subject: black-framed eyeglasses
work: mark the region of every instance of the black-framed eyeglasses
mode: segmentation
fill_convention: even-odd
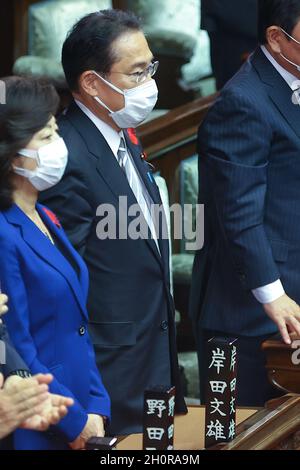
[[[122,74],[131,77],[132,81],[136,83],[143,83],[149,76],[152,77],[154,76],[157,70],[159,65],[159,61],[153,61],[141,72],[137,72],[128,74],[123,72],[114,71],[109,73],[114,74],[112,73]]]

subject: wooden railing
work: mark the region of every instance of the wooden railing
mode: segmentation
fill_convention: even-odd
[[[271,382],[275,387],[285,393],[295,393],[300,394],[300,338],[292,334],[291,336],[292,344],[288,345],[283,342],[279,334],[262,343],[262,347],[266,355],[266,367],[268,371],[268,375]]]
[[[286,396],[272,400],[266,404],[265,408],[253,415],[237,427],[237,435],[235,439],[229,443],[225,444],[220,444],[207,450],[300,450],[300,395],[286,395]]]
[[[215,100],[217,95],[211,95],[204,98],[200,98],[187,104],[174,109],[170,111],[166,114],[143,125],[138,128],[138,133],[148,157],[148,161],[152,163],[165,179],[170,193],[174,192],[175,173],[177,168],[181,161],[193,155],[197,152],[197,131],[199,126],[205,117],[212,104]]]

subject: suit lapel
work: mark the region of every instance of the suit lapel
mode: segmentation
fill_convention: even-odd
[[[135,164],[139,173],[142,178],[145,185],[152,199],[155,204],[161,204],[161,200],[158,188],[156,184],[152,175],[152,170],[149,164],[144,160],[144,155],[141,146],[133,144],[128,136],[126,130],[124,133],[126,141],[127,146],[129,149],[133,158]]]
[[[70,106],[66,114],[66,116],[72,123],[84,141],[89,151],[97,160],[97,170],[100,176],[105,182],[114,196],[119,202],[119,196],[127,196],[128,206],[137,202],[128,184],[127,179],[120,167],[115,156],[100,131],[86,114],[73,102]]]
[[[87,316],[86,306],[84,304],[84,297],[82,287],[75,272],[62,254],[35,225],[24,213],[17,205],[13,205],[9,210],[3,213],[9,223],[19,226],[24,240],[38,256],[55,269],[67,280],[80,307],[84,316]],[[71,250],[63,236],[63,230],[56,227],[54,223],[49,218],[42,209],[42,206],[37,205],[37,209],[41,217],[48,228],[64,245],[66,249]]]
[[[40,204],[37,204],[37,209],[41,217],[45,224],[48,228],[57,238],[64,247],[64,249],[70,253],[74,260],[77,264],[79,269],[79,277],[75,276],[75,284],[79,282],[83,296],[78,299],[82,307],[83,305],[85,316],[87,312],[86,310],[85,299],[87,299],[88,293],[88,287],[89,283],[88,272],[86,267],[81,257],[73,247],[66,235],[62,227],[58,227],[49,217],[45,212],[45,207]],[[74,270],[72,267],[72,279]],[[76,287],[75,296],[78,291]],[[65,262],[65,257],[63,257],[63,262]],[[58,249],[59,254],[63,256],[59,251]]]
[[[261,79],[268,87],[267,91],[271,99],[280,112],[293,130],[294,130],[298,137],[300,137],[300,109],[299,105],[294,104],[292,100],[293,92],[289,86],[260,49],[258,49],[254,54],[251,60]]]
[[[141,146],[133,144],[128,136],[127,132],[123,132],[125,136],[127,145],[130,151],[137,169],[154,203],[162,207],[162,203],[158,187],[155,182],[150,165],[144,161],[144,155]],[[158,242],[161,254],[160,258],[168,265],[169,261],[169,241],[162,238],[161,234],[158,233]],[[165,214],[163,212],[161,223],[167,225]],[[156,254],[158,254],[157,248],[155,245]],[[157,227],[162,233],[161,227]]]

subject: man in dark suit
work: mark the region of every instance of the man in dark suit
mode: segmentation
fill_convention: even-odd
[[[248,56],[255,48],[257,44],[257,0],[217,0],[201,0],[201,28],[207,31],[210,37],[212,69],[216,80],[217,89],[221,89],[232,76],[236,73]]]
[[[132,128],[144,120],[153,108],[157,98],[157,89],[153,76],[157,67],[137,19],[131,14],[115,10],[108,10],[94,13],[80,20],[73,28],[63,46],[62,61],[67,81],[75,99],[59,121],[59,128],[68,148],[69,160],[65,175],[59,184],[44,194],[42,200],[58,214],[72,243],[83,256],[89,268],[90,286],[88,305],[90,317],[90,330],[95,349],[97,362],[112,403],[112,420],[109,431],[114,434],[128,434],[142,431],[143,398],[144,391],[154,386],[176,387],[176,412],[186,412],[179,376],[176,348],[173,298],[170,292],[170,281],[168,240],[164,238],[151,213],[154,204],[161,205],[161,199],[149,164],[145,161],[143,151]],[[129,235],[135,224],[133,210],[126,210],[135,206],[141,217],[140,222],[145,236]]]
[[[291,342],[289,332],[300,334],[300,211],[300,111],[295,90],[300,85],[300,0],[261,0],[260,5],[260,18],[259,25],[261,45],[237,74],[223,90],[199,131],[199,171],[200,203],[205,204],[205,242],[203,250],[197,253],[194,264],[191,301],[191,313],[197,334],[201,379],[205,386],[206,369],[204,348],[205,340],[214,335],[239,337],[238,380],[238,404],[260,406],[276,392],[268,384],[264,356],[260,348],[262,341],[279,330],[287,345]]]

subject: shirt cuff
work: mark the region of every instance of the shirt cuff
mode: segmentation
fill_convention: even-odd
[[[271,303],[272,302],[276,300],[280,297],[285,294],[281,281],[278,278],[278,280],[270,284],[252,290],[252,292],[257,301],[263,304]]]
[[[31,378],[32,376],[32,374],[27,370],[22,370],[18,369],[20,370],[15,370],[9,373],[7,377],[15,375],[20,377],[21,378]]]

